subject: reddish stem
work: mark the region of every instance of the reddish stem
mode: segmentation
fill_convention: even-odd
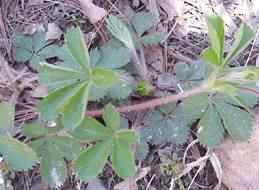
[[[117,111],[121,113],[126,113],[134,111],[138,111],[136,112],[142,111],[146,109],[154,108],[158,106],[165,105],[169,103],[178,101],[188,97],[191,96],[204,92],[207,89],[204,87],[199,87],[194,89],[193,89],[180,94],[172,95],[164,97],[158,98],[141,103],[132,105],[128,105],[119,107],[116,108]],[[101,109],[99,110],[88,111],[87,110],[86,115],[94,117],[102,115],[103,109]]]

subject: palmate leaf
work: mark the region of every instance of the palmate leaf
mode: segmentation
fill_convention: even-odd
[[[104,166],[110,153],[112,145],[112,141],[110,140],[106,140],[95,145],[82,152],[79,156],[74,162],[73,166],[75,170],[76,174],[79,178],[80,180],[84,181],[88,181],[92,179],[98,175],[100,173]]]
[[[112,71],[108,69],[98,67],[94,68],[90,67],[89,57],[82,33],[79,28],[75,28],[66,33],[66,44],[68,52],[72,57],[71,61],[78,66],[73,66],[70,64],[62,64],[58,66],[45,63],[42,63],[39,70],[40,74],[40,81],[47,86],[50,92],[46,98],[41,101],[39,108],[43,120],[55,120],[61,113],[63,123],[65,128],[72,129],[79,125],[84,116],[89,98],[89,93],[92,97],[91,89],[92,85],[96,88],[106,89],[111,87],[117,80],[117,75]],[[61,51],[67,50],[65,48]]]
[[[159,43],[163,40],[164,40],[167,34],[162,32],[156,32],[154,33],[150,33],[152,34],[144,35],[145,36],[141,37],[141,40],[144,45],[145,46],[154,45]]]
[[[207,20],[208,29],[208,33],[210,40],[212,49],[215,53],[217,56],[217,61],[215,61],[213,62],[220,63],[219,65],[221,65],[223,60],[224,44],[224,23],[221,17],[217,16],[208,16],[206,22]]]
[[[140,13],[136,13],[132,19],[131,22],[138,35],[140,36],[145,32],[155,25],[157,21],[153,15],[152,13],[148,12],[138,12]]]
[[[15,139],[11,137],[3,136],[1,134],[0,139],[0,152],[5,160],[10,166],[13,169],[19,171],[31,169],[38,162],[38,158],[36,154],[30,147],[23,143],[22,143]]]
[[[93,118],[87,117],[86,117],[77,128],[74,129],[71,134],[75,137],[81,140],[86,141],[92,141],[105,140],[110,138],[113,134],[112,130],[109,128],[104,126],[99,122]]]
[[[119,114],[111,104],[105,105],[104,111],[103,118],[106,123],[106,127],[96,120],[88,117],[70,134],[82,141],[91,142],[92,140],[95,144],[81,153],[78,158],[74,161],[73,166],[76,173],[79,178],[84,181],[88,181],[96,176],[100,173],[104,166],[109,156],[111,156],[112,164],[113,168],[119,176],[124,178],[131,176],[135,174],[135,168],[134,157],[130,145],[137,142],[138,137],[134,131],[125,129],[120,130],[122,124],[120,122],[121,120]]]
[[[30,62],[32,67],[36,69],[40,68],[39,67],[39,63],[46,60],[46,59],[54,57],[59,56],[60,48],[59,46],[51,44],[47,41],[45,39],[45,33],[43,32],[37,32],[30,36],[19,33],[15,33],[15,45],[14,43],[15,49],[15,60],[19,62],[24,62],[28,61]]]
[[[120,128],[120,114],[116,111],[114,106],[110,104],[108,104],[105,108],[103,114],[103,118],[105,122],[106,126],[107,126],[116,131],[117,130]]]
[[[113,39],[111,39],[111,40],[104,44],[100,49],[101,50],[95,50],[95,55],[92,55],[92,57],[96,57],[97,51],[99,52],[99,58],[94,65],[105,68],[112,69],[116,69],[120,68],[124,66],[130,62],[131,54],[128,48],[123,45],[122,43],[117,40]],[[93,64],[92,61],[91,64]]]
[[[175,144],[180,144],[184,143],[187,139],[187,138],[189,131],[189,127],[187,121],[187,116],[183,111],[181,107],[177,106],[174,104],[170,104],[162,107],[158,110],[153,111],[148,117],[148,120],[150,120],[149,126],[146,127],[140,130],[140,143],[145,143],[149,142],[153,144],[158,144],[167,143],[169,142]]]
[[[65,36],[66,44],[66,45],[69,50],[71,54],[77,62],[78,63],[80,64],[82,68],[87,69],[90,67],[90,61],[87,47],[86,46],[86,45],[83,34],[79,27],[75,28],[74,28],[67,32]]]
[[[210,105],[204,112],[204,113],[201,118],[198,125],[199,129],[198,130],[198,136],[200,143],[206,145],[211,148],[212,148],[218,145],[223,141],[224,135],[224,129],[222,125],[221,124],[221,119],[218,112],[217,111],[214,107],[215,106]]]
[[[56,188],[62,185],[64,182],[67,176],[67,167],[64,159],[65,159],[69,161],[74,159],[77,158],[80,152],[80,144],[76,139],[64,136],[48,136],[46,137],[32,141],[31,145],[41,159],[40,171],[43,178],[51,187],[55,187]]]
[[[8,130],[9,129],[13,127],[14,125],[15,108],[13,105],[7,102],[1,102],[0,105],[0,134],[6,133]]]
[[[227,64],[237,56],[241,53],[240,52],[244,50],[249,44],[253,38],[254,37],[254,33],[250,27],[247,24],[243,23],[242,23],[240,27],[238,32],[236,33],[235,37],[235,41],[232,48],[231,49],[224,61],[224,64]]]
[[[47,133],[47,129],[40,124],[40,122],[31,122],[33,123],[28,123],[23,126],[23,134],[28,137],[30,138],[34,138],[46,135]]]
[[[192,123],[199,118],[201,118],[199,122],[198,137],[201,143],[211,148],[213,148],[220,143],[223,139],[225,131],[234,139],[239,140],[248,140],[251,134],[252,128],[252,120],[253,116],[250,112],[246,112],[249,107],[243,108],[239,108],[243,106],[240,101],[237,101],[238,94],[234,97],[229,96],[225,94],[219,93],[208,95],[207,94],[191,97],[184,100],[182,104],[184,112],[190,117],[189,122]]]
[[[135,49],[133,39],[131,34],[127,26],[117,17],[111,14],[107,20],[107,26],[110,33],[117,39],[121,42],[128,48],[131,50],[133,50]]]
[[[85,116],[84,114],[86,111],[87,103],[88,99],[88,95],[90,86],[89,84],[85,84],[76,92],[78,93],[74,94],[64,106],[62,109],[64,127],[69,129],[73,129],[74,127],[79,125]]]
[[[57,188],[61,186],[65,181],[67,177],[67,171],[66,164],[64,160],[58,153],[59,152],[55,152],[55,149],[47,149],[41,160],[40,170],[41,176],[42,176],[44,181],[45,181],[52,187]]]
[[[243,110],[236,106],[234,106],[228,103],[220,101],[221,102],[217,101],[219,102],[216,102],[216,107],[222,118],[224,125],[224,126],[228,133],[233,139],[238,140],[244,140],[242,141],[248,140],[251,134],[252,130],[252,124],[253,118],[252,114],[248,112],[245,110]]]
[[[112,164],[113,168],[118,175],[123,178],[129,177],[134,175],[136,171],[135,164],[134,156],[131,150],[129,145],[117,139],[114,139],[113,143],[112,156],[111,161],[112,159]]]

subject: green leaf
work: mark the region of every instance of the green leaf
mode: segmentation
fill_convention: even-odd
[[[157,22],[157,21],[153,14],[149,12],[138,12],[140,13],[136,13],[132,19],[132,24],[134,27],[134,28],[140,37],[144,32],[145,32],[155,25]]]
[[[61,87],[65,85],[74,83],[79,80],[83,80],[81,78],[85,77],[86,78],[85,74],[77,70],[60,66],[58,66],[51,64],[45,63],[41,63],[40,67],[39,65],[39,70],[40,82],[45,84],[49,89],[57,88]]]
[[[210,40],[212,48],[216,54],[218,59],[218,61],[217,62],[221,64],[222,62],[223,55],[224,51],[224,23],[221,17],[219,16],[209,16],[208,18],[207,16],[208,33]]]
[[[107,68],[111,69],[115,69],[120,68],[124,66],[130,62],[131,54],[128,48],[127,48],[121,43],[116,40],[112,39],[102,46],[101,49],[100,54],[101,52],[101,57],[99,61],[98,61],[96,65],[99,67]]]
[[[62,62],[59,63],[59,66],[61,66],[69,68],[76,70],[80,70],[81,68],[82,67],[78,64],[77,64],[75,59],[71,54],[69,50],[66,46],[67,45],[64,45],[62,46],[57,49],[56,48],[55,54]]]
[[[113,143],[112,154],[112,164],[113,168],[118,175],[120,177],[124,178],[129,177],[134,175],[136,171],[135,164],[134,156],[131,149],[129,145],[124,143],[123,141],[119,141],[118,139],[115,139]]]
[[[62,108],[63,108],[65,103],[82,88],[85,84],[83,82],[82,84],[78,83],[80,84],[75,84],[66,86],[60,89],[58,89],[52,92],[44,99],[40,102],[39,110],[41,114],[42,119],[46,120],[47,121],[52,121],[56,119],[58,114]]]
[[[209,99],[209,95],[207,93],[203,93],[198,95],[189,97],[185,99],[184,100],[182,103],[182,107],[183,111],[187,116],[189,123],[191,123],[200,118],[202,118],[201,117],[207,109]]]
[[[99,87],[109,88],[110,87],[118,80],[118,78],[112,70],[110,70],[102,68],[95,68],[94,70],[93,68],[92,75],[92,79],[94,83],[95,84]]]
[[[119,130],[121,131],[117,131],[117,133],[116,133],[118,137],[117,136],[118,140],[130,145],[136,143],[138,140],[138,136],[135,131],[131,130]]]
[[[111,14],[107,20],[107,27],[110,33],[117,39],[122,42],[125,46],[131,50],[135,49],[133,39],[129,30],[127,26],[117,17]]]
[[[102,170],[105,165],[106,162],[111,150],[112,142],[111,140],[108,140],[94,145],[81,153],[78,158],[74,161],[74,164],[73,164],[76,175],[78,176],[81,181],[88,181],[92,179],[98,175]]]
[[[140,138],[152,143],[155,144],[160,144],[170,142],[175,144],[179,144],[184,143],[187,139],[187,138],[189,131],[189,127],[187,121],[187,115],[183,112],[182,108],[177,106],[177,109],[175,105],[176,104],[170,104],[168,105],[160,108],[160,110],[156,110],[152,112],[151,113],[148,117],[149,122],[150,120],[149,127],[144,128],[140,130]]]
[[[253,38],[254,37],[254,33],[250,27],[247,24],[243,23],[242,23],[240,27],[238,32],[236,33],[235,37],[235,41],[230,51],[224,61],[224,64],[227,64],[237,56],[239,55],[241,51],[242,51],[248,46],[250,42]]]
[[[49,150],[50,149],[54,149],[55,146],[55,152],[58,152],[58,155],[66,159],[67,160],[72,160],[78,157],[79,154],[81,149],[80,144],[78,140],[70,137],[62,136],[57,136],[53,137],[50,137],[46,139],[46,140],[50,142]]]
[[[32,56],[32,52],[29,51],[23,48],[21,48],[17,47],[15,50],[15,60],[19,62],[25,62],[29,60],[29,58],[30,60]]]
[[[47,45],[47,41],[45,40],[45,36],[46,36],[45,32],[37,32],[32,35],[33,47],[36,52],[37,52],[43,48]]]
[[[84,68],[88,69],[90,66],[90,61],[87,46],[86,46],[83,34],[79,27],[77,27],[72,29],[66,33],[65,38],[66,45],[72,55],[77,62],[77,63],[81,65],[82,68]]]
[[[63,158],[56,152],[50,149],[48,149],[43,156],[41,160],[40,171],[41,175],[46,182],[52,187],[57,188],[61,186],[65,181],[67,176],[67,170],[65,162]]]
[[[32,37],[27,35],[25,35],[21,33],[15,33],[15,39],[14,37],[15,47],[23,48],[27,50],[27,51],[31,51],[33,48],[33,44]]]
[[[141,139],[139,143],[136,144],[136,147],[135,156],[137,160],[141,160],[141,161],[145,159],[147,156],[149,152],[149,147],[146,141],[142,139]]]
[[[105,127],[99,122],[93,118],[89,117],[86,117],[81,123],[81,124],[72,131],[72,135],[77,138],[84,141],[91,141],[106,140],[112,138],[113,133],[111,129],[107,127]]]
[[[225,127],[227,131],[233,139],[238,140],[244,141],[249,139],[248,138],[250,137],[252,130],[252,121],[253,119],[251,114],[246,111],[239,108],[235,106],[225,103],[217,102],[216,105],[217,109],[221,116]]]
[[[9,129],[13,127],[14,125],[15,109],[15,107],[11,104],[7,102],[1,102],[0,105],[0,133],[2,134],[7,132],[8,130]]]
[[[9,164],[11,168],[18,171],[31,169],[38,161],[38,159],[35,152],[29,147],[26,144],[22,143],[15,139],[11,137],[4,136],[0,136],[0,152],[3,156],[5,160]]]
[[[97,48],[95,48],[91,50],[90,53],[91,66],[93,67],[98,66],[96,65],[100,62],[101,56],[101,51]],[[108,64],[113,64],[108,62],[110,61],[107,61]],[[105,45],[101,46],[104,47],[105,47]],[[106,56],[109,56],[107,53]],[[109,42],[105,43],[108,44],[108,43]],[[106,58],[107,60],[107,57]]]
[[[159,43],[163,40],[164,40],[167,34],[162,32],[157,32],[150,34],[146,35],[141,38],[142,43],[146,46],[158,44]]]
[[[204,50],[201,55],[202,59],[207,62],[215,65],[219,65],[222,64],[218,61],[220,61],[218,58],[216,53],[215,52],[212,48],[208,48]]]
[[[119,79],[117,81],[112,87],[108,89],[107,96],[108,96],[114,99],[120,99],[118,100],[125,99],[130,95],[130,93],[133,91],[134,85],[133,83],[134,81],[133,77],[129,75],[130,74],[122,71],[120,71],[115,74],[117,74]]]
[[[103,116],[103,118],[107,127],[109,127],[115,131],[119,129],[120,127],[120,116],[119,112],[116,111],[115,107],[111,104],[107,104],[104,109]]]
[[[199,122],[198,137],[201,144],[206,145],[210,148],[213,148],[218,145],[223,141],[224,137],[224,129],[221,123],[221,120],[219,115],[217,111],[213,106],[209,106],[208,109],[207,109]]]
[[[78,126],[85,116],[86,106],[87,108],[88,97],[89,89],[91,84],[84,84],[69,100],[67,103],[66,102],[63,108],[62,107],[63,118],[62,120],[65,128],[69,129],[73,129],[74,127]]]
[[[47,133],[47,129],[38,122],[31,122],[33,123],[28,123],[23,126],[23,134],[28,137],[33,138],[34,138],[38,137],[43,136]]]
[[[94,84],[92,84],[90,89],[89,96],[89,101],[99,101],[106,96],[109,89],[100,87],[98,87]]]

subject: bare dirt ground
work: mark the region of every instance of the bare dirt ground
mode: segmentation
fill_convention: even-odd
[[[165,73],[174,71],[174,65],[179,62],[191,63],[199,58],[201,51],[208,46],[207,30],[205,20],[205,16],[212,13],[216,13],[222,16],[226,24],[226,51],[233,40],[233,35],[241,21],[245,21],[253,27],[254,31],[258,31],[259,23],[259,1],[233,0],[117,0],[94,0],[94,4],[104,9],[108,14],[119,14],[126,18],[131,16],[132,11],[138,12],[143,10],[147,10],[157,15],[160,22],[153,30],[166,32],[168,34],[165,40],[161,44],[151,48],[145,49],[146,61],[148,66],[148,70],[153,82],[157,81],[158,76]],[[79,25],[84,32],[89,47],[95,47],[105,42],[107,36],[104,21],[100,21],[92,24],[87,13],[78,0],[0,0],[0,100],[12,100],[16,105],[16,129],[15,134],[17,138],[21,137],[20,130],[22,123],[37,118],[36,106],[44,91],[38,84],[38,76],[29,65],[15,63],[13,52],[13,42],[14,36],[17,31],[29,34],[48,24],[53,23],[63,32],[73,25]],[[172,188],[172,178],[178,174],[181,166],[180,162],[188,145],[193,142],[193,137],[190,137],[189,142],[180,146],[165,144],[158,146],[151,146],[148,158],[138,164],[141,169],[140,176],[136,184],[130,179],[123,183],[111,170],[108,165],[99,178],[89,184],[79,183],[72,175],[60,189],[69,190],[92,190],[129,189],[164,190]],[[218,180],[215,172],[211,164],[207,163],[200,172],[198,167],[184,177],[178,180],[174,189],[182,190],[189,186],[193,190],[205,190],[214,189]],[[22,190],[45,190],[50,189],[42,182],[37,168],[28,172],[7,173],[6,177],[9,184],[9,189]],[[259,42],[256,38],[251,44],[234,63],[239,65],[259,63],[257,56],[259,51]],[[188,161],[200,159],[206,152],[204,148],[194,144],[188,152]],[[161,163],[167,163],[170,161],[165,170],[161,169]],[[135,121],[138,116],[133,114],[128,117]],[[62,37],[54,42],[62,44]],[[228,189],[223,187],[220,189]]]

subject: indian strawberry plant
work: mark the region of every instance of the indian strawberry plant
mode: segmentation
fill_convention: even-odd
[[[145,32],[153,26],[155,21],[150,13],[139,13],[127,24],[115,16],[111,16],[106,20],[111,39],[101,47],[93,49],[89,52],[82,33],[79,27],[72,28],[65,35],[65,43],[61,47],[45,42],[42,38],[43,34],[36,35],[31,37],[18,35],[16,43],[16,62],[29,62],[39,72],[40,83],[48,88],[48,95],[42,99],[38,107],[40,117],[35,121],[24,125],[22,133],[28,139],[27,143],[16,140],[12,135],[15,111],[14,106],[6,102],[0,103],[0,118],[1,126],[0,151],[4,158],[6,167],[18,171],[31,169],[35,164],[40,164],[41,177],[52,187],[59,187],[64,183],[70,170],[82,181],[89,181],[101,173],[106,163],[110,162],[113,169],[119,177],[126,178],[134,175],[136,171],[133,147],[135,143],[137,160],[145,159],[150,144],[173,143],[183,144],[187,140],[192,123],[197,123],[197,135],[200,143],[209,148],[214,148],[221,143],[226,135],[236,140],[248,140],[252,132],[253,113],[251,109],[256,103],[258,94],[255,88],[259,75],[259,69],[253,66],[244,66],[236,67],[230,64],[250,42],[255,34],[245,23],[241,24],[233,46],[225,57],[224,44],[224,22],[219,16],[208,16],[207,21],[210,46],[202,52],[200,61],[192,65],[186,64],[175,64],[175,78],[182,89],[181,93],[169,95],[134,105],[115,107],[104,102],[126,99],[134,89],[134,79],[128,68],[129,64],[134,63],[141,77],[135,90],[145,97],[152,87],[146,80],[146,70],[145,65],[138,56],[137,49],[160,42],[165,35],[160,33],[145,35]],[[120,112],[140,111],[147,108],[152,108],[147,117],[147,126],[137,131],[123,127],[123,123]],[[102,105],[106,104],[102,110],[92,111],[87,109],[88,103],[93,101],[98,102]],[[46,58],[57,57],[58,61],[54,64],[47,63]],[[23,45],[24,40],[28,40],[27,46]],[[99,116],[102,112],[102,118],[90,116]]]

